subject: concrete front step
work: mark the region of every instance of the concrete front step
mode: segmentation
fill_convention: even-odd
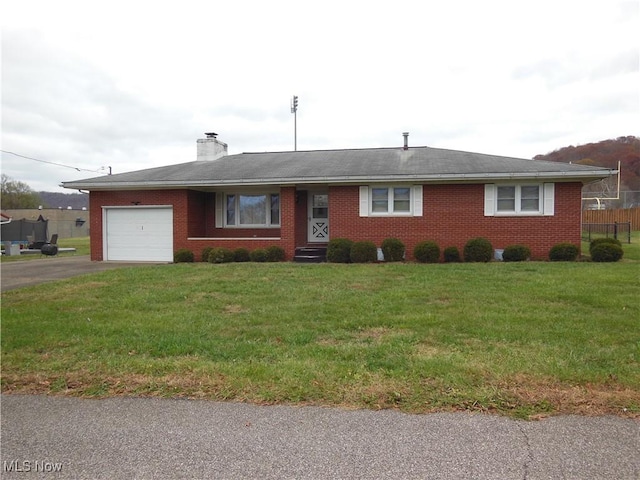
[[[310,247],[297,247],[295,251],[294,262],[307,263],[320,263],[326,261],[326,254],[327,248],[326,246]]]

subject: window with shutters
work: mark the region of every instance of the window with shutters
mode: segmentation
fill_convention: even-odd
[[[555,191],[553,183],[546,183],[542,184],[485,184],[485,216],[513,216],[542,215],[549,216],[554,215],[554,199]]]
[[[360,216],[422,216],[422,185],[376,185],[374,186],[360,186]]]

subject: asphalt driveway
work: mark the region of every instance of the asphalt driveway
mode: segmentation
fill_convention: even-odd
[[[0,283],[2,292],[10,290],[90,273],[122,267],[149,264],[147,263],[117,262],[93,262],[88,255],[49,257],[44,256],[40,258],[22,261],[6,262],[0,263]]]

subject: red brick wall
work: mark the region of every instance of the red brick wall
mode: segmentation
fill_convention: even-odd
[[[201,253],[204,248],[214,246],[226,247],[232,249],[241,247],[246,248],[250,251],[259,248],[263,248],[275,245],[282,247],[285,251],[286,259],[292,260],[295,250],[295,187],[288,187],[280,189],[280,202],[281,228],[246,229],[242,228],[212,228],[210,237],[215,237],[215,240],[207,239],[195,239],[182,241],[179,247],[176,242],[174,249],[187,248],[193,252],[198,262],[201,258]],[[215,213],[211,219],[215,224]]]
[[[214,214],[215,202],[214,204],[215,195],[210,192],[204,192],[188,191],[188,208],[187,212],[188,218],[188,237],[201,237],[212,236],[212,232],[214,227],[215,213]]]
[[[162,190],[105,192],[97,191],[90,192],[91,259],[97,261],[104,260],[103,241],[102,206],[122,206],[169,205],[173,206],[174,229],[174,251],[185,247],[194,252],[196,259],[200,259],[202,249],[209,246],[225,246],[231,248],[245,247],[250,250],[276,245],[284,248],[288,259],[293,258],[295,247],[294,235],[295,227],[295,187],[281,188],[281,228],[247,229],[227,229],[215,228],[215,211],[214,194],[206,192],[198,192],[186,190]],[[217,240],[206,240],[205,237],[215,237]],[[280,240],[263,239],[266,238],[283,238]],[[203,239],[187,240],[198,236]],[[235,240],[242,236],[247,240]],[[223,240],[224,237],[233,237],[228,240]],[[283,232],[288,236],[282,237]]]
[[[405,242],[409,260],[417,242],[424,240],[435,240],[441,247],[456,246],[462,252],[465,243],[471,238],[482,236],[488,238],[495,248],[503,248],[510,244],[521,243],[529,246],[535,259],[546,259],[550,248],[557,243],[565,241],[580,245],[581,183],[557,183],[555,187],[555,215],[547,217],[484,217],[484,185],[423,185],[423,217],[359,217],[359,186],[334,186],[329,189],[330,238],[346,237],[355,240],[371,240],[379,246],[385,238],[396,237]],[[198,260],[203,248],[210,246],[244,247],[250,250],[279,244],[285,251],[288,259],[292,259],[296,245],[306,243],[306,205],[296,204],[296,187],[283,187],[281,191],[281,229],[215,229],[214,194],[181,190],[159,190],[106,192],[94,191],[90,193],[91,260],[103,260],[102,237],[102,206],[162,205],[172,205],[174,217],[174,251],[184,247],[192,250]],[[216,237],[216,240],[187,240],[191,237]],[[264,239],[276,236],[279,240]],[[237,240],[239,236],[247,239]]]
[[[371,240],[379,246],[385,238],[396,237],[403,241],[407,248],[407,256],[410,260],[416,243],[425,240],[432,240],[438,243],[442,251],[449,246],[457,246],[462,255],[464,245],[469,239],[480,236],[488,238],[496,249],[502,249],[508,245],[520,243],[530,247],[534,259],[547,259],[549,249],[557,243],[566,241],[580,246],[580,231],[581,183],[557,183],[555,187],[555,215],[530,217],[484,217],[484,184],[460,185],[423,185],[423,217],[359,217],[359,186],[332,187],[329,194],[331,238],[345,237],[354,240]]]
[[[181,248],[176,246],[180,244],[181,239],[186,239],[188,228],[187,207],[189,190],[142,190],[140,191],[118,191],[114,192],[90,191],[90,237],[91,259],[97,261],[103,261],[103,240],[102,207],[107,206],[125,206],[132,207],[137,204],[141,206],[148,205],[172,205],[174,218],[174,249]]]

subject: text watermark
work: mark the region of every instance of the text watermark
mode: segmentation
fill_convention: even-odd
[[[21,473],[35,472],[42,473],[54,473],[61,472],[63,467],[63,462],[54,462],[42,460],[22,460],[16,459],[14,460],[3,460],[2,471],[6,473],[14,472]]]

